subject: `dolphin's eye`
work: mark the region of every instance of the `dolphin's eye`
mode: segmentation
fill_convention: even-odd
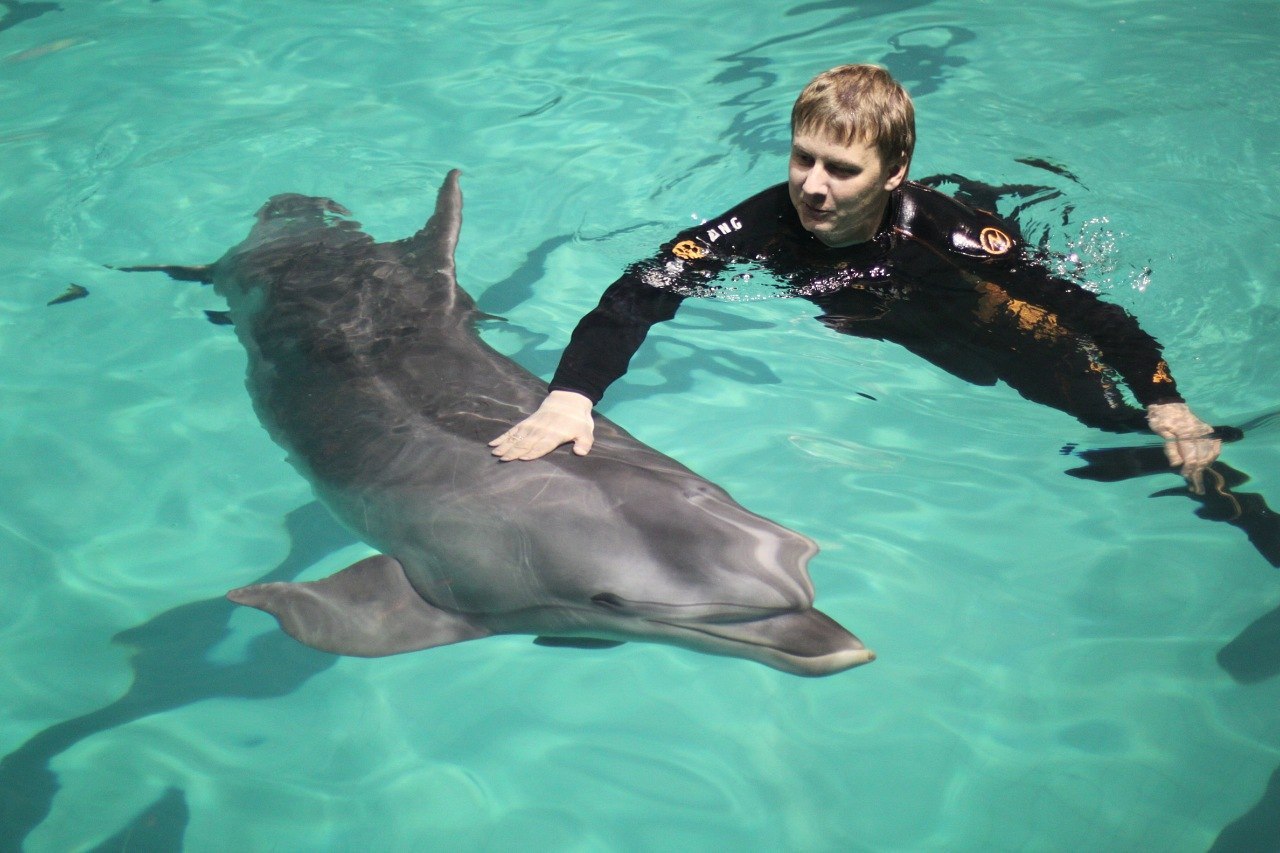
[[[602,606],[616,609],[621,607],[621,601],[618,596],[612,593],[600,593],[591,597],[591,601]]]

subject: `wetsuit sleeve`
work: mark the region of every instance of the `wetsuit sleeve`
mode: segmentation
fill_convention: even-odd
[[[1055,277],[1028,254],[1017,227],[986,211],[973,209],[939,192],[911,185],[901,194],[898,229],[911,239],[903,242],[901,252],[915,268],[926,271],[933,265],[958,267],[983,290],[982,280],[989,282],[1007,294],[1006,308],[1016,314],[1018,322],[1051,338],[1063,334],[1090,341],[1098,349],[1102,364],[1118,373],[1141,405],[1183,401],[1162,355],[1160,344],[1139,326],[1135,318],[1118,305],[1106,302],[1085,288]]]
[[[1062,327],[1077,335],[1085,336],[1097,346],[1103,362],[1121,376],[1139,403],[1145,406],[1159,403],[1184,402],[1164,358],[1161,345],[1121,306],[1107,302],[1083,287],[1054,277],[1046,270],[1032,263],[1025,263],[992,277],[1015,299],[1043,308]]]
[[[701,293],[729,264],[756,251],[756,244],[773,232],[786,202],[786,185],[779,185],[756,195],[707,223],[685,230],[662,246],[652,258],[631,265],[604,293],[598,305],[577,324],[550,384],[550,389],[575,391],[598,403],[610,384],[622,376],[653,325],[672,318],[685,297]]]
[[[625,373],[632,357],[643,342],[651,326],[674,316],[684,296],[673,290],[648,284],[644,280],[644,265],[635,265],[605,291],[598,305],[580,320],[573,332],[550,384],[550,389],[575,391],[598,403],[609,385]]]

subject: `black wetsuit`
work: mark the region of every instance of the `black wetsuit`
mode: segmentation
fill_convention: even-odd
[[[580,321],[553,377],[551,389],[578,391],[597,403],[609,385],[622,375],[653,324],[671,318],[687,295],[714,295],[716,278],[734,263],[763,268],[792,295],[805,297],[823,310],[818,320],[841,333],[895,342],[961,379],[986,386],[1002,380],[1028,399],[1065,411],[1089,426],[1120,432],[1146,429],[1143,413],[1125,401],[1116,384],[1121,379],[1140,405],[1182,401],[1158,345],[1125,310],[1074,284],[1056,278],[1026,255],[1018,230],[999,218],[917,183],[907,183],[892,193],[885,218],[872,241],[843,248],[828,248],[802,228],[784,183],[767,189],[707,223],[681,232],[653,257],[633,265],[606,290],[598,306]]]

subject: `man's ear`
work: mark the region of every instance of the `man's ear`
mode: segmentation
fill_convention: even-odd
[[[907,157],[901,157],[891,168],[889,175],[884,186],[886,191],[891,192],[899,187],[906,179],[909,169],[910,159]]]

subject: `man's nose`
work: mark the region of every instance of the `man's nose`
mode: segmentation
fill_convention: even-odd
[[[825,171],[816,163],[808,172],[802,185],[802,191],[807,195],[825,195],[826,178]]]

